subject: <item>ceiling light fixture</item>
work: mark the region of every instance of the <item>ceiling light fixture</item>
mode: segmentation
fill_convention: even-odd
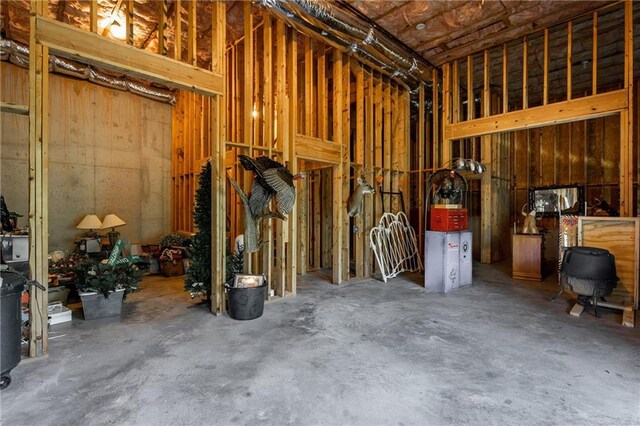
[[[414,27],[418,30],[422,30],[425,29],[426,25],[423,23],[419,23]]]

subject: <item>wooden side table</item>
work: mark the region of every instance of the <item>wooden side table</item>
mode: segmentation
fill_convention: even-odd
[[[543,234],[513,234],[512,243],[512,277],[515,279],[537,281],[542,281],[542,244]]]

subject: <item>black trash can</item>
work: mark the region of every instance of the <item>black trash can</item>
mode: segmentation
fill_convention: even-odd
[[[267,284],[266,282],[260,286],[256,287],[239,288],[227,286],[228,298],[228,312],[230,317],[237,320],[249,320],[257,318],[263,314],[264,306],[264,302],[266,295]]]
[[[2,279],[0,286],[0,366],[1,373],[0,389],[5,389],[11,382],[10,371],[19,364],[21,357],[21,296],[27,282],[26,278],[21,273],[10,271],[1,271],[0,275]]]

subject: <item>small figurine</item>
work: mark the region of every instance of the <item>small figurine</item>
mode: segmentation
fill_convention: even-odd
[[[524,212],[524,205],[523,207],[521,213],[525,218],[522,233],[529,234],[538,234],[539,232],[536,223],[536,215],[537,211],[533,208],[528,214]]]

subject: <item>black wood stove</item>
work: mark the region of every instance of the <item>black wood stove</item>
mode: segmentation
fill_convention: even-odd
[[[593,247],[580,246],[568,248],[564,254],[560,272],[562,287],[570,290],[578,295],[578,303],[584,306],[594,305],[594,315],[598,318],[597,304],[599,298],[603,300],[605,296],[610,295],[617,284],[618,278],[616,273],[615,258],[608,250]]]

